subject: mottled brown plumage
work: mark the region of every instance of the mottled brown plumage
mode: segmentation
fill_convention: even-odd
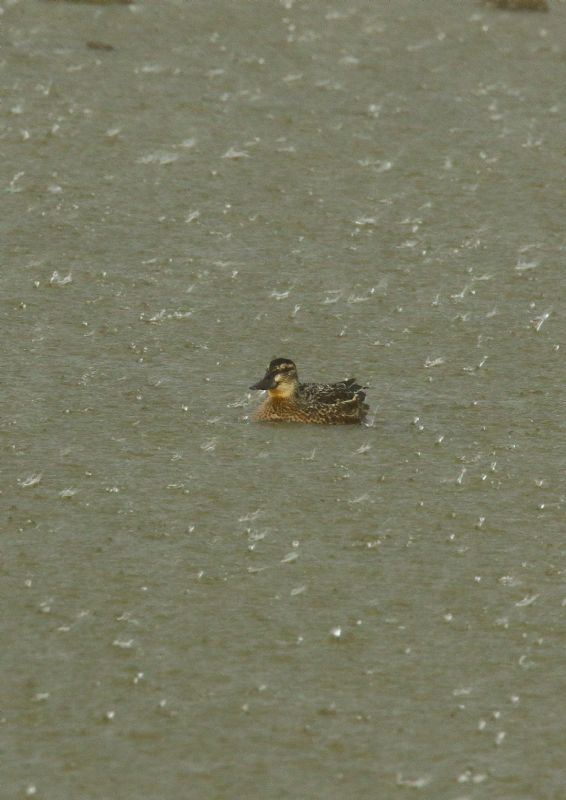
[[[255,412],[254,419],[260,421],[285,421],[320,424],[349,424],[362,422],[369,408],[365,401],[365,393],[362,386],[351,379],[332,384],[300,383],[294,362],[289,359],[279,358],[271,361],[264,378],[249,388],[259,390],[268,390],[268,397]]]

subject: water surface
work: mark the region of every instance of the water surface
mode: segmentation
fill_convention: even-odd
[[[125,798],[433,798],[443,800],[557,800],[563,796],[564,646],[564,318],[560,303],[564,254],[564,2],[554,2],[548,15],[503,13],[472,2],[183,2],[106,6],[23,1],[3,2],[0,112],[3,372],[2,441],[4,530],[1,544],[3,628],[3,779],[5,796],[94,800]],[[294,358],[303,380],[337,380],[354,375],[367,386],[372,412],[368,426],[336,428],[252,424],[249,418],[258,399],[248,391],[273,355]]]

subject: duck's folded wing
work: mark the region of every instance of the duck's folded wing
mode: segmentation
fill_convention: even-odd
[[[338,401],[345,401],[362,402],[365,398],[365,393],[362,386],[356,383],[354,378],[344,381],[332,384],[301,384],[301,391],[305,397],[317,402],[327,404],[334,404]]]

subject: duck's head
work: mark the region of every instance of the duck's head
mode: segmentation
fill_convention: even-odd
[[[296,366],[292,360],[285,358],[276,358],[271,361],[268,367],[264,378],[249,388],[255,390],[267,390],[271,398],[281,399],[290,397],[294,394],[298,385],[298,376]]]

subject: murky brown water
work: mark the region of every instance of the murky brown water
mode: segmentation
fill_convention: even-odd
[[[472,2],[174,2],[106,7],[22,0],[2,3],[0,72],[1,302],[3,345],[1,598],[3,615],[1,726],[4,796],[91,800],[186,798],[424,798],[438,800],[562,800],[566,778],[564,763],[564,313],[564,55],[566,4],[554,1],[549,15],[502,13]],[[302,379],[328,381],[353,375],[370,387],[371,425],[355,429],[250,424],[256,398],[248,390],[274,355],[296,359]]]

